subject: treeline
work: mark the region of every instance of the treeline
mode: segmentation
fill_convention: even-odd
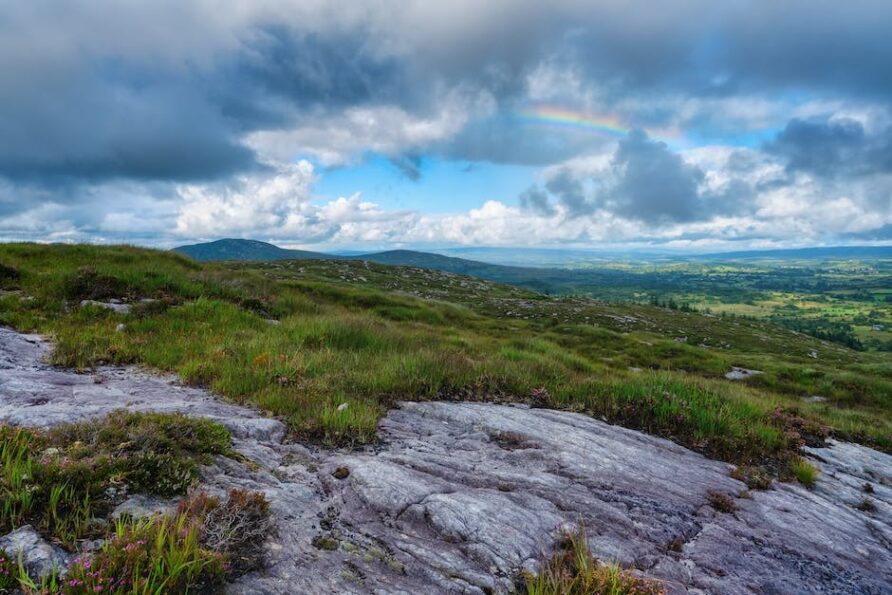
[[[697,312],[697,310],[687,303],[681,303],[677,302],[672,298],[665,300],[661,300],[656,296],[651,296],[649,301],[650,305],[667,309],[685,312]]]
[[[770,321],[786,328],[824,340],[841,344],[858,351],[864,351],[866,346],[855,336],[852,328],[849,324],[832,322],[821,319],[798,318],[794,319],[771,316]]]

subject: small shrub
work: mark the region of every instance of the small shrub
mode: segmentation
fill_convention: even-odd
[[[172,517],[158,517],[137,521],[118,521],[114,536],[101,550],[91,556],[78,559],[68,568],[62,592],[72,595],[102,592],[118,594],[131,593],[182,593],[206,589],[222,582],[225,572],[224,557],[219,553],[203,548],[199,540],[199,525],[187,514],[179,514]]]
[[[876,506],[874,502],[869,498],[865,497],[854,507],[857,509],[866,512],[876,512]]]
[[[17,281],[21,280],[21,273],[14,267],[0,263],[0,288],[9,287],[14,287]]]
[[[604,565],[594,558],[589,551],[584,534],[580,531],[579,533],[568,535],[559,552],[544,564],[540,572],[535,575],[525,573],[523,578],[526,595],[655,595],[664,593],[662,586],[656,581],[640,578],[614,564]]]
[[[803,458],[799,457],[791,462],[789,466],[790,470],[798,481],[809,489],[814,488],[819,472],[817,468]]]
[[[772,420],[778,425],[783,428],[787,437],[793,444],[821,447],[825,445],[825,441],[831,433],[828,427],[813,420],[802,418],[795,409],[777,407],[771,414]]]
[[[743,482],[751,489],[762,490],[767,490],[771,488],[772,480],[771,474],[764,468],[757,466],[740,465],[732,470],[730,474],[733,478]]]
[[[222,554],[226,562],[229,576],[236,576],[261,567],[264,559],[264,543],[272,528],[268,501],[262,493],[235,489],[229,492],[226,502],[202,492],[195,494],[181,502],[177,513],[195,519],[199,527],[199,540],[203,547]]]
[[[62,296],[68,300],[83,300],[87,299],[98,300],[120,297],[127,293],[128,287],[125,282],[115,277],[99,273],[93,266],[82,266],[74,273],[62,279],[61,290]]]
[[[726,513],[732,513],[737,510],[737,506],[733,499],[725,493],[713,490],[709,490],[707,493],[707,500],[712,507],[719,512]]]
[[[6,552],[0,549],[0,593],[10,593],[19,586],[19,582],[17,578],[18,574],[18,568],[13,557]]]
[[[196,481],[199,463],[212,455],[229,453],[229,433],[224,427],[208,420],[192,418],[182,415],[115,412],[105,418],[60,426],[43,433],[25,428],[16,428],[0,425],[0,534],[30,522],[42,533],[69,547],[78,539],[100,535],[102,528],[92,521],[107,514],[117,502],[118,495],[127,491],[143,492],[166,496],[182,494]]]

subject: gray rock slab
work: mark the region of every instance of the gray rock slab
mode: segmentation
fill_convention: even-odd
[[[29,525],[25,525],[4,536],[0,537],[0,549],[15,560],[21,559],[22,564],[27,571],[34,576],[42,577],[50,575],[54,570],[61,571],[68,565],[73,557],[44,539]]]
[[[380,422],[380,445],[357,451],[324,450],[287,441],[284,425],[251,409],[221,401],[204,390],[182,386],[172,377],[155,375],[133,368],[101,368],[95,376],[56,369],[41,362],[49,347],[42,339],[0,328],[0,422],[44,426],[100,415],[121,407],[143,411],[177,411],[218,420],[233,431],[235,447],[251,464],[220,457],[202,470],[202,488],[220,495],[235,487],[263,491],[269,499],[278,530],[266,543],[268,567],[241,578],[228,589],[235,593],[511,593],[520,568],[535,568],[563,531],[583,526],[595,556],[637,568],[641,573],[664,581],[670,593],[888,593],[892,578],[892,457],[857,445],[838,442],[806,454],[822,471],[814,490],[776,482],[777,489],[740,497],[746,486],[729,477],[729,465],[706,458],[666,440],[604,423],[580,414],[483,403],[403,403]],[[714,511],[706,501],[710,489],[732,496],[739,509],[730,515]],[[873,503],[870,512],[857,507],[867,497]]]

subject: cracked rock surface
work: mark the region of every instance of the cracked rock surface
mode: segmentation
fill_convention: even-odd
[[[584,525],[592,551],[602,560],[616,560],[664,583],[669,593],[889,593],[892,582],[892,457],[857,445],[837,443],[807,453],[822,472],[812,492],[797,485],[775,483],[775,489],[739,498],[746,486],[728,476],[729,465],[708,459],[670,442],[572,413],[481,403],[405,403],[389,413],[380,426],[381,445],[359,451],[328,451],[287,442],[284,425],[248,408],[222,402],[206,391],[182,386],[173,379],[129,368],[101,368],[93,376],[56,369],[41,362],[49,346],[41,339],[0,328],[0,422],[40,427],[104,414],[115,409],[175,411],[212,418],[232,430],[235,448],[254,464],[246,464],[222,457],[202,470],[202,486],[213,493],[239,487],[266,492],[279,530],[266,544],[268,567],[240,578],[229,590],[236,593],[458,593],[511,592],[521,568],[533,569],[564,529]],[[707,502],[709,490],[728,494],[738,507],[735,513],[718,513]],[[873,510],[860,510],[867,498]]]

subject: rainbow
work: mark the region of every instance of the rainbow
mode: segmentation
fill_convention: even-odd
[[[596,116],[582,112],[553,106],[541,106],[520,112],[520,116],[525,120],[535,123],[561,126],[590,131],[616,138],[624,138],[631,130],[623,125],[617,116]]]

